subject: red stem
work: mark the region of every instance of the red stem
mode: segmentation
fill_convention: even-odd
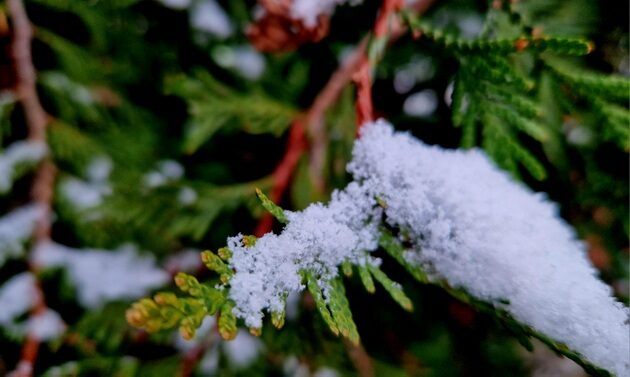
[[[273,202],[278,203],[287,189],[294,171],[301,156],[306,149],[307,145],[306,141],[304,128],[300,120],[296,120],[291,127],[288,139],[286,151],[282,159],[272,174],[273,180],[273,185],[269,197]],[[269,213],[265,213],[258,224],[254,234],[259,237],[272,230],[273,222],[273,218]]]
[[[287,187],[300,155],[307,149],[304,140],[304,126],[308,133],[310,142],[309,149],[309,174],[314,187],[320,193],[325,192],[325,184],[322,174],[328,137],[325,126],[324,117],[327,110],[334,105],[345,87],[353,80],[357,83],[357,123],[360,125],[373,119],[373,110],[371,94],[370,63],[367,57],[367,49],[368,39],[366,36],[357,46],[355,50],[347,60],[333,74],[317,96],[304,116],[304,125],[299,124],[300,129],[299,142],[295,141],[296,137],[289,137],[286,152],[273,174],[274,182],[270,198],[278,204]],[[377,18],[374,28],[374,34],[378,37],[384,37],[389,30],[389,42],[396,40],[405,32],[405,27],[392,15],[401,8],[404,2],[400,0],[385,0]],[[273,220],[270,214],[265,214],[259,223],[255,231],[255,235],[260,236],[272,230]],[[411,5],[412,9],[418,13],[425,13],[434,0],[420,0]],[[294,122],[292,132],[296,125]]]
[[[8,0],[7,5],[11,15],[13,30],[12,53],[16,71],[16,83],[15,92],[23,109],[28,130],[28,141],[46,144],[46,129],[49,119],[40,102],[36,88],[36,71],[32,61],[31,44],[33,32],[31,24],[23,4],[22,0]],[[35,173],[31,194],[32,201],[40,207],[42,211],[34,232],[35,247],[50,240],[53,190],[56,168],[50,160],[45,160]],[[39,349],[40,343],[36,337],[29,333],[23,345],[21,359],[13,373],[17,377],[28,377],[32,376]],[[39,280],[36,285],[36,294],[34,306],[31,312],[31,318],[45,311],[47,307]],[[39,268],[31,260],[28,267],[33,274],[37,275]]]

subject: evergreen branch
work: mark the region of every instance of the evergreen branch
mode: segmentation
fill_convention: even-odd
[[[530,51],[539,53],[547,51],[558,54],[579,56],[588,54],[592,51],[593,47],[590,43],[582,39],[576,38],[522,36],[517,38],[491,39],[480,38],[471,40],[461,39],[447,34],[441,30],[434,28],[429,22],[419,19],[408,12],[403,12],[403,19],[414,31],[418,32],[438,45],[445,48],[472,54],[487,53],[499,53],[503,54],[508,53]]]
[[[280,201],[290,182],[290,180],[302,154],[307,147],[304,132],[304,128],[300,120],[296,120],[291,127],[285,153],[283,157],[272,174],[273,181],[269,201],[265,201],[261,196],[262,192],[258,195],[266,209],[271,213],[265,213],[259,222],[254,233],[259,237],[272,230],[272,213],[280,222],[287,221],[282,211],[272,210],[267,208],[270,204],[277,203]]]
[[[584,368],[586,371],[594,376],[610,376],[610,373],[603,369],[596,367],[589,362],[580,354],[572,350],[564,344],[556,341],[538,332],[529,326],[524,325],[515,320],[509,313],[491,304],[478,299],[474,297],[464,290],[460,288],[453,287],[444,280],[429,278],[426,275],[420,268],[413,266],[404,260],[404,254],[406,250],[403,246],[389,230],[381,227],[381,237],[379,243],[385,250],[397,260],[403,260],[402,264],[408,271],[413,276],[421,283],[436,285],[443,289],[449,294],[460,301],[473,307],[477,310],[489,314],[507,328],[510,332],[514,333],[524,346],[529,349],[531,345],[526,337],[532,337],[541,341],[558,354],[563,355],[571,359]]]
[[[42,106],[36,88],[36,73],[33,63],[31,50],[32,36],[32,26],[21,0],[9,0],[7,4],[13,21],[13,39],[11,47],[16,71],[16,93],[23,108],[28,132],[28,140],[40,143],[46,144],[46,129],[49,118]],[[34,233],[35,247],[50,240],[52,217],[52,211],[53,189],[56,172],[56,168],[50,160],[45,160],[37,169],[31,190],[32,201],[42,209]],[[39,339],[29,332],[22,348],[22,354],[15,371],[15,375],[19,377],[28,377],[32,375],[40,345]],[[31,313],[32,318],[46,311],[47,307],[43,291],[39,280],[36,285],[36,295]],[[39,270],[38,266],[29,260],[29,269],[36,275]]]
[[[172,94],[182,97],[188,104],[191,119],[186,126],[184,138],[184,150],[188,153],[194,153],[219,130],[229,126],[233,126],[252,134],[271,133],[279,136],[296,116],[296,111],[292,107],[259,93],[240,93],[224,85],[205,72],[197,71],[194,79],[180,75],[167,78],[165,85],[167,94]],[[247,103],[248,111],[243,111],[243,103]]]
[[[311,141],[309,160],[309,173],[316,189],[320,192],[324,192],[324,181],[322,175],[325,157],[326,145],[328,139],[324,119],[325,112],[334,105],[344,89],[353,79],[354,75],[365,63],[370,37],[368,36],[363,38],[343,65],[336,70],[312,103],[305,115],[305,125]],[[392,20],[390,34],[387,39],[389,44],[403,36],[406,30],[403,24]],[[419,15],[425,13],[435,0],[421,0],[413,3],[410,7],[409,11]]]

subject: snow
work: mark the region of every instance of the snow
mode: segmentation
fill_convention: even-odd
[[[208,376],[215,375],[219,368],[219,363],[220,359],[218,343],[214,343],[203,356],[200,361],[197,370],[204,376]]]
[[[194,249],[186,249],[172,255],[168,257],[164,264],[166,270],[176,272],[187,272],[191,273],[196,271],[203,266],[200,254],[202,250]]]
[[[40,313],[36,314],[28,319],[26,326],[28,334],[41,341],[47,341],[59,337],[65,330],[65,324],[58,313],[51,309],[47,309]]]
[[[285,359],[283,363],[283,368],[282,366],[284,376],[289,377],[309,377],[311,374],[308,365],[299,361],[297,357],[291,355]]]
[[[174,9],[179,9],[177,10],[185,9],[189,7],[191,3],[191,0],[158,0],[165,6]]]
[[[47,152],[47,147],[44,143],[28,141],[18,141],[9,145],[0,156],[0,193],[5,193],[11,189],[13,182],[16,177],[17,170],[22,166],[35,164],[43,158]]]
[[[438,98],[436,92],[431,89],[426,89],[419,92],[417,92],[407,97],[403,105],[403,111],[408,115],[416,117],[427,117],[434,113],[438,105]]]
[[[199,328],[197,329],[193,338],[189,340],[184,339],[179,332],[173,333],[174,338],[173,343],[174,347],[180,351],[185,353],[194,349],[202,344],[204,340],[208,338],[208,334],[212,331],[216,323],[216,320],[214,316],[205,316]]]
[[[313,377],[338,377],[341,375],[336,370],[328,367],[320,367],[313,375]]]
[[[157,169],[146,173],[143,179],[145,186],[151,188],[155,188],[166,185],[166,184],[177,181],[183,177],[185,171],[183,166],[176,161],[172,160],[163,160],[158,162]]]
[[[0,288],[0,326],[10,326],[16,318],[25,313],[33,306],[36,295],[35,280],[34,276],[29,272],[24,272],[9,278]]]
[[[105,187],[80,180],[76,178],[65,178],[60,184],[60,191],[64,198],[65,198],[77,209],[82,209],[93,208],[101,204],[103,199],[103,196],[111,192],[110,191],[109,187]]]
[[[376,204],[375,200],[364,193],[358,184],[351,184],[342,192],[336,192],[328,207],[318,203],[310,206],[301,213],[287,212],[289,223],[280,235],[268,234],[259,239],[253,247],[245,247],[242,242],[242,235],[228,238],[228,246],[233,253],[229,265],[237,271],[230,281],[230,296],[236,304],[235,314],[244,319],[248,326],[258,328],[262,326],[262,310],[277,311],[284,309],[284,295],[289,292],[302,290],[300,271],[308,270],[321,278],[324,291],[329,287],[324,282],[336,276],[338,266],[346,260],[359,264],[364,264],[366,259],[365,250],[374,250],[377,246],[377,222],[365,225],[366,217],[373,213],[376,219],[380,210],[374,208]]]
[[[183,205],[186,206],[190,205],[196,202],[198,198],[198,196],[197,192],[193,189],[189,187],[182,187],[179,191],[177,197],[178,202]]]
[[[229,17],[220,5],[214,0],[201,0],[194,3],[190,10],[190,22],[193,29],[211,34],[213,36],[220,39],[224,39],[230,37],[234,32],[234,27]]]
[[[107,156],[100,156],[93,159],[90,163],[87,168],[86,175],[90,182],[99,183],[104,183],[108,182],[109,177],[111,173],[113,166],[111,159]]]
[[[86,169],[85,175],[88,180],[84,180],[73,177],[63,179],[59,185],[60,193],[75,209],[79,210],[92,209],[100,205],[105,197],[111,193],[112,189],[109,182],[109,178],[112,168],[112,162],[110,158],[105,156],[100,156],[93,159]],[[87,218],[98,217],[99,214],[92,211]]]
[[[496,167],[481,150],[448,150],[426,145],[407,134],[397,132],[384,120],[362,127],[361,137],[355,143],[352,160],[347,169],[355,179],[344,190],[335,192],[327,205],[316,203],[299,213],[286,212],[289,222],[280,235],[266,234],[250,247],[244,247],[241,235],[227,239],[233,255],[229,265],[236,271],[230,282],[230,298],[236,303],[235,314],[251,327],[261,327],[263,311],[277,311],[284,307],[283,296],[290,292],[303,290],[299,271],[307,270],[316,276],[326,295],[327,281],[338,274],[338,266],[345,260],[355,264],[378,263],[369,253],[377,248],[378,227],[384,211],[386,222],[407,234],[412,248],[404,255],[407,260],[427,272],[432,280],[447,280],[451,286],[464,289],[472,295],[510,313],[517,320],[581,353],[592,363],[622,376],[629,375],[630,333],[627,308],[612,297],[610,288],[597,278],[597,272],[587,259],[584,244],[576,238],[574,231],[559,217],[557,207],[542,194],[533,192]],[[387,204],[383,210],[376,202],[377,197]]]
[[[258,357],[263,347],[262,342],[260,339],[243,330],[239,330],[236,337],[232,340],[223,343],[223,348],[227,358],[229,360],[230,364],[237,368],[244,368],[252,364]]]
[[[30,204],[25,206],[17,208],[0,218],[0,267],[4,264],[7,259],[20,257],[24,251],[23,244],[32,236],[38,219],[41,215],[43,210],[40,206],[34,204]]]
[[[360,4],[363,0],[295,0],[292,5],[291,10],[291,15],[294,19],[298,19],[302,21],[304,25],[310,28],[317,26],[317,18],[321,15],[331,15],[334,9],[337,5],[348,4],[352,5],[352,6]]]
[[[125,245],[114,251],[94,249],[75,249],[51,242],[40,244],[34,251],[34,262],[43,267],[64,267],[77,290],[78,301],[84,306],[91,309],[99,308],[109,301],[125,299],[134,299],[144,296],[151,290],[166,284],[169,280],[169,275],[164,271],[156,266],[155,259],[149,255],[140,255],[136,248],[130,245]]]
[[[264,56],[258,52],[249,45],[242,45],[238,46],[220,46],[214,49],[212,55],[216,63],[223,68],[232,69],[239,73],[243,77],[250,80],[256,80],[260,78],[264,72],[266,67],[266,62]]]
[[[431,79],[435,74],[435,69],[433,61],[430,57],[422,55],[416,55],[410,62],[396,71],[393,82],[394,88],[397,93],[404,94],[412,90],[417,83],[425,82]]]

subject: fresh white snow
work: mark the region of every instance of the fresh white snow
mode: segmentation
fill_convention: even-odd
[[[408,115],[416,117],[426,117],[432,115],[436,110],[438,106],[438,97],[435,91],[431,89],[426,89],[415,93],[406,98],[403,104],[403,111]]]
[[[262,341],[256,337],[243,330],[239,330],[236,336],[233,340],[224,342],[222,343],[224,351],[231,365],[237,368],[244,368],[250,365],[258,358],[263,347]]]
[[[27,333],[40,341],[47,341],[59,337],[65,330],[65,324],[58,313],[51,309],[46,309],[46,310],[29,318],[26,324]]]
[[[249,45],[239,45],[237,46],[220,46],[214,49],[212,55],[216,63],[223,68],[232,69],[239,73],[243,77],[250,80],[256,80],[261,77],[265,70],[266,66],[266,62],[264,56]]]
[[[93,209],[101,204],[106,195],[111,194],[112,190],[109,179],[112,168],[112,162],[110,158],[105,156],[100,156],[93,159],[88,166],[85,172],[85,180],[73,177],[64,178],[59,185],[59,189],[62,196],[77,210]],[[93,211],[89,213],[89,217],[99,217],[98,213]]]
[[[6,327],[11,325],[16,318],[25,313],[33,306],[36,295],[35,280],[34,276],[29,272],[24,272],[9,278],[0,288],[0,326]]]
[[[158,0],[165,6],[174,9],[179,9],[177,10],[185,9],[189,7],[191,3],[191,0]]]
[[[586,257],[584,244],[576,238],[574,231],[559,217],[556,205],[548,201],[544,194],[535,193],[496,167],[481,150],[447,150],[426,145],[406,133],[395,132],[387,122],[380,120],[362,127],[361,136],[356,142],[348,169],[355,179],[344,190],[335,192],[327,205],[317,203],[298,213],[287,212],[289,222],[280,235],[266,234],[253,247],[244,247],[241,236],[229,238],[228,245],[234,254],[229,264],[236,272],[230,283],[230,296],[236,303],[235,313],[251,327],[260,327],[264,311],[275,311],[284,308],[284,294],[303,289],[299,272],[305,269],[315,274],[326,293],[327,280],[337,275],[338,267],[345,259],[356,264],[379,262],[368,254],[377,248],[378,227],[383,211],[389,224],[405,231],[414,247],[406,253],[406,259],[424,270],[435,280],[447,280],[452,286],[464,289],[474,296],[507,311],[519,321],[579,352],[594,364],[624,376],[630,374],[630,331],[627,308],[612,297],[611,289],[597,278],[597,273]],[[385,210],[376,204],[377,197],[387,204]]]
[[[41,216],[43,210],[40,206],[33,204],[29,204],[13,210],[0,218],[0,267],[4,264],[7,259],[13,258],[17,258],[23,255],[24,251],[24,245],[31,237],[34,231],[37,221]]]
[[[329,15],[333,13],[334,9],[337,5],[347,4],[354,5],[360,4],[363,0],[294,0],[291,9],[291,14],[293,18],[301,20],[306,27],[314,27],[317,23],[317,18],[321,15]]]
[[[5,193],[10,190],[16,177],[17,171],[22,165],[31,165],[36,163],[42,159],[47,153],[47,147],[44,143],[27,141],[18,141],[9,145],[0,155],[0,193]]]
[[[183,166],[174,160],[163,160],[158,162],[157,169],[150,171],[144,175],[143,180],[146,187],[153,188],[160,187],[172,182],[177,181],[182,178],[185,172]]]
[[[234,33],[235,29],[229,17],[222,7],[214,0],[200,0],[191,5],[190,11],[190,23],[193,29],[203,32],[205,32],[217,38],[222,39],[228,38]]]
[[[145,295],[155,288],[165,285],[170,280],[169,274],[157,266],[154,258],[149,255],[140,255],[135,246],[125,245],[114,251],[94,249],[75,249],[51,242],[40,244],[34,251],[34,262],[43,267],[60,267],[64,268],[77,290],[78,301],[87,308],[98,308],[110,301],[122,299],[135,299]]]

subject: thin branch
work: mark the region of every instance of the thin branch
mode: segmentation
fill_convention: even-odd
[[[344,338],[343,341],[347,353],[357,372],[358,376],[363,377],[374,377],[375,375],[373,363],[371,358],[364,348],[362,344],[356,345]]]
[[[328,139],[324,121],[324,113],[335,104],[344,88],[357,77],[357,71],[364,78],[358,90],[370,87],[370,79],[364,80],[369,70],[364,68],[367,60],[367,50],[369,37],[365,37],[357,46],[346,62],[334,73],[315,99],[305,116],[305,125],[311,141],[310,150],[309,174],[314,185],[320,192],[324,192],[325,186],[322,176],[322,172],[325,159],[326,144]],[[386,0],[374,26],[374,33],[378,36],[382,36],[389,29],[389,36],[388,43],[392,43],[405,33],[406,28],[396,17],[390,17],[397,4],[398,0]],[[418,14],[425,13],[435,0],[418,0],[410,6],[412,11]],[[369,99],[369,103],[363,103],[360,111],[359,118],[372,118],[371,97],[364,94],[361,98]],[[369,117],[362,115],[369,112]]]
[[[291,133],[296,132],[296,125],[299,125],[299,136],[289,136],[286,152],[273,174],[274,183],[270,199],[275,202],[279,202],[289,183],[292,173],[296,166],[300,155],[307,149],[304,140],[304,130],[308,133],[310,143],[309,148],[309,174],[315,190],[321,193],[325,191],[325,184],[322,176],[328,139],[324,116],[327,110],[335,104],[342,92],[357,76],[359,71],[362,82],[358,87],[359,95],[358,120],[368,121],[372,119],[371,85],[369,75],[369,62],[367,58],[367,49],[369,37],[364,37],[347,60],[333,74],[314,100],[311,106],[303,115],[304,123],[294,123]],[[385,0],[374,27],[374,33],[378,36],[383,36],[389,31],[389,44],[405,34],[406,28],[393,14],[402,4],[401,0]],[[258,224],[254,235],[260,236],[272,230],[273,220],[271,215],[265,214]],[[420,0],[411,5],[411,9],[418,14],[424,13],[432,4],[434,0]],[[361,114],[370,114],[365,116]]]
[[[301,156],[307,147],[304,129],[301,120],[295,120],[291,127],[287,143],[286,151],[282,159],[276,168],[272,175],[273,179],[273,185],[269,196],[272,201],[276,203],[280,201],[290,182],[293,173]],[[265,213],[258,224],[254,234],[257,236],[261,236],[272,230],[273,220],[271,214]]]
[[[8,0],[7,5],[11,16],[13,29],[12,53],[16,72],[16,83],[15,92],[23,109],[28,130],[28,140],[37,143],[46,143],[46,129],[49,119],[40,102],[36,87],[36,71],[32,61],[31,45],[33,32],[31,23],[21,0]],[[45,160],[36,171],[32,187],[31,195],[32,201],[40,207],[41,214],[38,220],[34,233],[34,243],[35,247],[50,240],[53,189],[56,172],[56,168],[50,160]],[[12,376],[23,377],[28,377],[32,376],[40,345],[39,339],[29,332],[23,345],[21,359]],[[40,283],[37,282],[33,308],[31,312],[31,317],[38,315],[47,309],[44,295]],[[39,269],[31,260],[28,267],[35,276]]]

